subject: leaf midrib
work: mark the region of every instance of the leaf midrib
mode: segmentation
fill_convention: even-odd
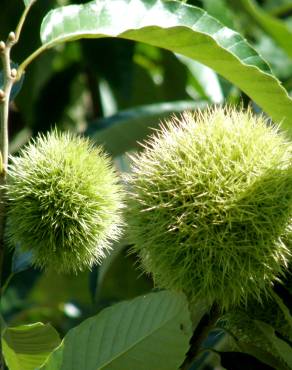
[[[174,316],[173,316],[166,321],[161,326],[156,328],[150,332],[149,331],[148,335],[143,337],[135,342],[131,345],[126,348],[128,349],[118,354],[113,358],[104,364],[100,367],[99,367],[95,370],[101,370],[105,368],[107,366],[112,363],[119,358],[123,356],[128,352],[130,351],[136,346],[142,342],[147,338],[152,335],[156,332],[158,331],[170,322],[176,317],[178,316],[179,312],[178,310],[177,310]],[[159,308],[158,305],[157,308]]]

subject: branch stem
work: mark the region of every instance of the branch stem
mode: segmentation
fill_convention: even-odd
[[[29,11],[35,0],[32,0],[29,5],[25,8],[17,26],[15,32],[10,32],[6,42],[0,40],[0,60],[2,64],[3,80],[3,86],[0,86],[0,308],[1,310],[2,287],[2,279],[3,265],[5,250],[4,232],[5,226],[6,209],[5,190],[8,163],[9,147],[8,127],[9,117],[9,109],[10,97],[13,85],[17,81],[18,72],[16,69],[11,67],[11,61],[10,54],[13,47],[18,41],[26,18]],[[2,341],[0,337],[0,370],[4,370],[5,366],[2,350]],[[3,323],[0,321],[0,335],[2,337],[3,327]],[[5,288],[8,284],[4,284]]]
[[[1,42],[3,46],[0,51],[1,62],[2,61],[4,81],[3,88],[1,96],[0,105],[0,149],[2,157],[2,170],[0,176],[5,179],[6,176],[8,160],[8,129],[9,107],[9,103],[11,91],[13,85],[15,81],[16,74],[16,70],[11,68],[10,51],[15,42],[15,34],[10,32],[8,39],[6,43]]]
[[[32,6],[35,2],[37,0],[34,0],[30,2],[29,5],[26,6],[22,14],[15,31],[15,42],[16,44],[19,40],[20,35],[24,24],[28,14]]]
[[[5,191],[3,187],[6,183],[6,178],[8,162],[9,143],[8,136],[9,103],[11,90],[16,76],[16,70],[11,69],[10,54],[11,49],[15,42],[15,35],[13,32],[9,34],[7,43],[1,42],[0,53],[3,69],[3,75],[4,79],[3,90],[1,90],[0,109],[0,146],[1,160],[0,185],[0,289],[2,285],[2,275],[5,247],[4,239],[5,217]],[[0,369],[3,370],[5,366],[2,353],[2,346],[0,340]],[[1,302],[1,291],[0,293],[0,304]],[[2,326],[1,328],[1,335],[2,333]]]

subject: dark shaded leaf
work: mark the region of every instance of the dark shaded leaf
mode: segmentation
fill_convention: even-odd
[[[97,121],[90,124],[86,134],[94,139],[97,144],[102,144],[107,152],[114,156],[120,155],[127,151],[139,148],[140,147],[139,143],[146,138],[149,134],[153,133],[153,128],[157,128],[161,120],[164,119],[174,113],[180,113],[186,110],[193,110],[207,105],[202,102],[182,101],[177,102],[161,103],[157,104],[142,106],[120,112],[114,115]]]

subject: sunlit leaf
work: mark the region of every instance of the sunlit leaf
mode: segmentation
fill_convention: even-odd
[[[228,27],[235,29],[234,25],[235,21],[233,12],[231,11],[230,7],[228,7],[226,0],[202,0],[204,8],[209,14],[216,18],[222,23]]]
[[[35,370],[60,370],[62,362],[63,354],[63,344],[62,344],[58,347],[50,354],[45,363],[41,368]]]
[[[5,329],[2,340],[4,358],[10,370],[34,370],[45,362],[50,353],[60,344],[60,339],[58,334],[54,328],[49,324],[36,323],[34,324],[15,327],[10,327]]]
[[[183,361],[189,346],[189,341],[192,334],[190,316],[187,302],[183,295],[172,293],[165,291],[146,295],[127,302],[122,302],[104,310],[100,314],[85,321],[77,327],[69,331],[64,340],[63,359],[61,370],[78,370],[82,369],[91,370],[101,369],[114,370],[128,369],[143,370],[155,369],[164,370],[177,370]]]
[[[26,7],[33,4],[33,3],[37,1],[38,0],[23,0],[24,4]]]
[[[223,102],[224,98],[219,81],[217,74],[213,70],[208,67],[189,58],[178,55],[177,56],[182,63],[185,64],[192,76],[196,81],[199,86],[199,91],[202,91],[203,95],[212,103],[218,104]]]
[[[52,47],[62,42],[85,38],[118,37],[143,42],[178,53],[196,60],[208,66],[239,87],[276,121],[282,121],[282,127],[288,129],[292,133],[292,102],[287,93],[280,83],[271,73],[269,66],[245,40],[236,32],[224,26],[201,9],[177,1],[145,0],[120,0],[110,1],[100,0],[81,5],[71,5],[53,10],[44,18],[41,29],[41,36],[42,42],[47,48]]]
[[[241,0],[244,7],[248,12],[258,23],[278,44],[278,45],[282,47],[288,55],[292,58],[292,27],[291,29],[282,21],[270,15],[263,10],[252,0]]]

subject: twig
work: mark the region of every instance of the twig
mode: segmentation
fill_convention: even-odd
[[[30,2],[28,6],[26,6],[24,12],[22,14],[15,31],[15,42],[16,44],[19,40],[20,35],[24,24],[28,14],[32,6],[35,2],[37,0],[34,0]]]
[[[11,60],[10,55],[12,47],[16,44],[19,39],[20,33],[27,15],[34,1],[32,1],[29,6],[26,7],[21,17],[15,32],[10,32],[6,42],[0,40],[0,59],[2,63],[3,71],[3,86],[0,90],[0,306],[1,308],[2,288],[2,277],[3,263],[5,251],[5,246],[4,237],[6,205],[5,198],[5,188],[8,163],[9,145],[8,131],[9,113],[9,107],[11,91],[14,83],[15,83],[18,73],[16,69],[11,67]],[[2,342],[0,339],[0,370],[4,370],[5,366],[2,351]],[[2,336],[3,327],[2,322],[0,325],[0,333]]]
[[[3,90],[0,90],[0,145],[1,161],[0,186],[0,289],[2,285],[2,272],[5,249],[4,238],[5,216],[5,191],[3,187],[6,183],[6,179],[8,160],[8,129],[9,107],[9,101],[12,87],[17,73],[15,69],[11,68],[10,59],[10,52],[15,40],[15,35],[12,31],[9,35],[6,44],[2,40],[0,43],[0,55],[3,67],[3,77],[4,82],[3,86]],[[4,369],[5,364],[3,359],[1,341],[0,343],[0,370]],[[0,297],[0,303],[1,301],[1,295]],[[1,329],[1,335],[2,333],[2,327]]]

